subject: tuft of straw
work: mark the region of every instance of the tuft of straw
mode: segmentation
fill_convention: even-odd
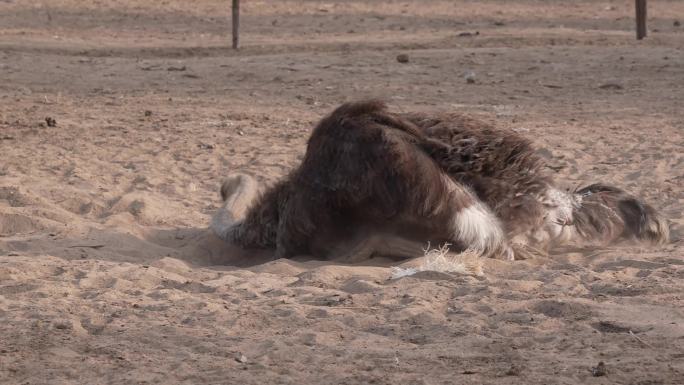
[[[450,253],[449,244],[444,244],[438,248],[430,249],[429,243],[428,246],[424,251],[424,262],[416,268],[391,267],[391,279],[394,279],[413,275],[421,271],[432,271],[448,273],[454,273],[483,276],[482,264],[479,258],[480,254],[474,250],[468,249],[458,254]]]

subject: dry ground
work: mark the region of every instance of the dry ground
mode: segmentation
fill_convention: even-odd
[[[650,1],[649,39],[634,41],[632,1],[475,1],[435,0],[243,1],[243,50],[229,50],[229,1],[71,0],[0,0],[0,384],[188,383],[379,384],[684,384],[684,219],[684,1]],[[217,208],[219,179],[233,171],[249,172],[265,182],[279,178],[299,161],[313,122],[342,101],[371,96],[386,98],[396,110],[463,111],[519,131],[545,149],[554,170],[570,187],[597,181],[611,182],[647,199],[672,219],[673,243],[657,248],[617,246],[599,250],[565,250],[548,259],[517,262],[485,261],[485,277],[430,273],[390,281],[391,261],[375,259],[356,267],[302,259],[269,261],[269,255],[228,248],[206,231],[208,217]],[[604,361],[606,376],[593,377],[592,368]],[[474,71],[477,82],[467,85],[463,75]],[[394,59],[403,52],[411,60],[403,65]],[[45,117],[56,119],[56,126],[47,126]]]

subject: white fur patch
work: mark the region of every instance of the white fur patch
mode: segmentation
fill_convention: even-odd
[[[458,240],[466,247],[481,253],[487,253],[495,251],[504,243],[504,234],[500,222],[487,206],[483,203],[468,189],[456,183],[448,176],[442,175],[449,194],[454,196],[454,199],[459,199],[464,195],[470,196],[474,203],[468,207],[462,209],[454,214],[452,221],[452,236],[454,240]]]
[[[503,231],[499,222],[492,212],[482,203],[479,201],[455,214],[453,221],[453,225],[454,237],[463,243],[467,247],[481,252],[492,251],[500,247],[503,241]]]

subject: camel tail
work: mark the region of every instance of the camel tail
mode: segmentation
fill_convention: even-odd
[[[593,184],[577,191],[573,194],[574,202],[571,221],[574,228],[574,233],[585,243],[599,243],[606,244],[619,239],[633,240],[653,244],[666,244],[669,240],[669,227],[665,218],[650,205],[618,188],[601,184]]]

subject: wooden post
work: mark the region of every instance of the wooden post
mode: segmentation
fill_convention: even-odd
[[[646,22],[647,16],[647,0],[636,0],[636,34],[637,40],[640,40],[647,36]]]
[[[240,12],[239,6],[240,0],[232,0],[232,49],[239,49],[239,10]]]

